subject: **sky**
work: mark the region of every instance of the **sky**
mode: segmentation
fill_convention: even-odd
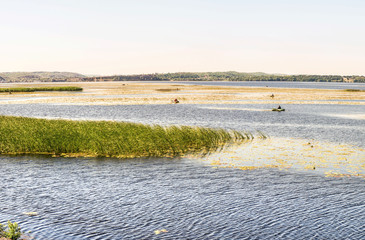
[[[25,71],[62,71],[104,75],[154,73],[224,71],[280,73],[287,74],[320,74],[365,75],[365,1],[361,0],[224,0],[0,0],[0,72]]]

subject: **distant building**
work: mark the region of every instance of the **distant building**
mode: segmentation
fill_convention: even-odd
[[[354,79],[350,78],[343,77],[343,82],[353,83],[354,81]]]

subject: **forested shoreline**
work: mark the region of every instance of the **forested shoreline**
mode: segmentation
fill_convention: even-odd
[[[179,73],[161,73],[149,74],[127,75],[106,76],[94,77],[83,78],[82,81],[286,81],[309,82],[365,82],[365,76],[351,76],[329,75],[288,75],[276,74],[254,73],[226,72],[183,72]]]
[[[129,75],[97,76],[89,77],[76,73],[54,72],[28,72],[0,73],[0,82],[63,82],[94,81],[281,81],[304,82],[352,82],[365,83],[365,76],[350,75],[346,76],[338,75],[296,75],[274,74],[268,74],[259,72],[253,73],[246,73],[231,71],[226,72],[188,72],[166,73],[141,74]]]

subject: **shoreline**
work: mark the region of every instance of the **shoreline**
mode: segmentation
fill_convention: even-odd
[[[0,88],[9,86],[26,87],[62,86],[62,85],[82,87],[84,90],[81,92],[45,92],[15,93],[11,94],[5,93],[0,93],[0,104],[59,104],[82,105],[130,105],[153,104],[173,104],[173,99],[178,99],[180,104],[271,104],[275,105],[280,104],[340,104],[365,105],[365,91],[355,91],[324,89],[289,88],[249,87],[198,85],[189,85],[169,83],[118,82],[68,82],[66,83],[34,83],[0,84]]]

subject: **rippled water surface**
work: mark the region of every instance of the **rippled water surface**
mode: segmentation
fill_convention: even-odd
[[[176,105],[172,104],[160,105],[117,105],[113,106],[63,105],[31,104],[12,104],[10,105],[2,105],[0,109],[0,114],[21,116],[49,118],[62,118],[84,120],[88,119],[95,120],[109,120],[138,122],[150,124],[156,124],[169,125],[174,124],[193,125],[209,127],[218,127],[232,129],[253,131],[258,130],[262,131],[271,136],[290,137],[296,137],[310,139],[320,139],[342,143],[342,142],[355,144],[359,146],[365,147],[365,105],[309,104],[285,104],[286,112],[271,112],[273,106],[269,104],[253,104],[195,105]]]
[[[363,239],[365,235],[365,179],[360,177],[327,177],[319,171],[318,167],[336,167],[349,161],[355,161],[357,168],[365,167],[364,151],[358,149],[365,148],[365,105],[343,104],[287,104],[285,112],[272,112],[269,104],[177,105],[100,106],[74,105],[29,104],[1,105],[0,114],[33,117],[127,121],[166,125],[177,124],[192,125],[264,132],[271,137],[261,148],[259,140],[242,145],[236,152],[223,152],[204,157],[165,159],[119,159],[57,158],[30,156],[0,156],[0,166],[2,177],[0,184],[0,222],[16,221],[36,239]],[[251,161],[254,166],[259,161],[289,162],[305,159],[306,166],[316,166],[317,170],[279,167],[244,170],[240,164]],[[321,166],[311,163],[317,158],[322,159]],[[38,212],[37,216],[26,216],[23,212]],[[328,156],[333,158],[332,163],[324,162]]]
[[[285,239],[362,239],[365,229],[365,183],[362,179],[344,178],[326,178],[312,174],[264,169],[253,171],[244,171],[229,169],[213,169],[196,160],[178,159],[142,159],[127,160],[105,159],[54,159],[27,157],[8,158],[2,157],[0,166],[4,174],[0,183],[2,191],[0,198],[2,209],[1,218],[19,221],[25,230],[31,229],[37,239],[268,239],[280,238]],[[40,215],[32,217],[21,214],[27,211],[36,211]],[[168,233],[154,234],[157,229],[166,229]]]

